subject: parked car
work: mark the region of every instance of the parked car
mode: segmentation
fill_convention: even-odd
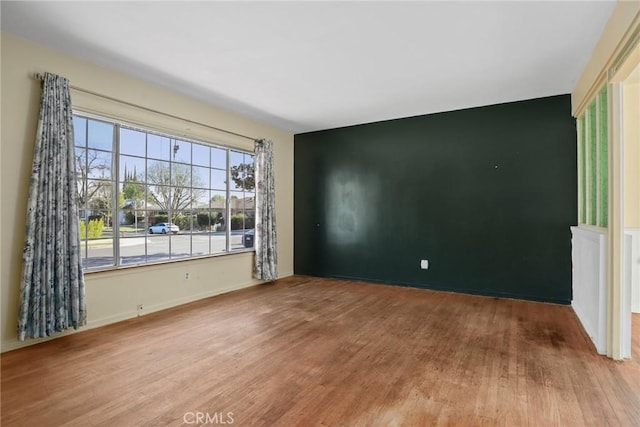
[[[176,234],[179,232],[179,227],[176,225],[172,223],[159,223],[149,227],[149,234],[153,234],[157,233],[166,234],[169,232]]]
[[[246,230],[243,236],[243,243],[245,248],[253,248],[254,246],[254,239],[255,231],[256,230],[252,229],[250,230]]]

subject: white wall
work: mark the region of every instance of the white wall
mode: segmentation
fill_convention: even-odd
[[[571,227],[572,237],[572,272],[573,294],[572,306],[578,318],[600,354],[606,354],[607,289],[606,284],[606,229],[599,229],[587,226]]]
[[[53,72],[69,78],[74,86],[159,111],[250,136],[270,138],[274,141],[276,180],[276,203],[278,227],[278,253],[280,278],[293,274],[293,134],[240,116],[167,90],[82,61],[3,32],[1,38],[1,183],[0,233],[1,277],[0,321],[1,349],[5,351],[41,341],[35,339],[22,344],[16,340],[16,332],[28,186],[39,105],[40,83],[31,78],[34,72]],[[204,259],[183,261],[154,266],[133,267],[115,271],[86,274],[88,325],[85,329],[136,316],[136,304],[143,304],[146,312],[157,310],[258,283],[251,277],[253,253],[243,253]],[[196,138],[202,138],[246,149],[253,149],[252,141],[232,137],[203,126],[194,126],[74,91],[71,96],[75,107],[172,131]],[[183,279],[185,271],[190,272],[190,280]]]

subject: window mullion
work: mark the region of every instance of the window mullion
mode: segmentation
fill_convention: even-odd
[[[142,181],[144,185],[144,217],[145,221],[144,236],[144,249],[145,247],[144,256],[145,254],[144,263],[148,262],[149,257],[148,250],[148,235],[147,235],[150,224],[149,223],[149,213],[148,209],[149,201],[149,189],[147,173],[148,168],[149,164],[149,158],[148,145],[149,133],[145,131],[145,141],[144,174],[144,178]],[[137,228],[136,230],[136,236],[137,234]]]
[[[114,262],[115,266],[121,266],[120,254],[119,211],[120,213],[119,199],[120,192],[118,182],[119,175],[120,129],[120,125],[116,123],[114,126],[114,130],[112,151],[113,153],[111,182],[115,188],[112,192],[112,205],[113,207],[111,212],[112,230],[113,235],[112,239]]]
[[[88,249],[89,245],[88,232],[89,221],[88,208],[88,200],[87,196],[88,182],[88,158],[89,146],[88,141],[89,135],[88,128],[89,128],[88,123],[85,126],[85,140],[84,148],[85,160],[84,164],[85,170],[83,179],[84,191],[84,198],[83,205],[84,211],[85,233],[85,260],[88,265],[89,262],[89,254]]]
[[[231,236],[231,215],[230,192],[230,183],[231,179],[230,164],[230,151],[228,148],[226,151],[226,225],[226,252],[229,253],[231,249],[231,242],[230,244]]]
[[[174,196],[173,176],[173,172],[175,165],[175,149],[172,149],[177,146],[177,141],[174,137],[169,141],[172,141],[173,145],[171,145],[173,154],[173,160],[169,159],[169,170],[168,189],[169,193],[167,209],[167,220],[169,224],[173,224],[173,213],[172,204]],[[172,244],[171,233],[169,232],[167,236],[169,244],[169,259],[172,259]]]
[[[188,256],[193,257],[193,251],[194,223],[193,219],[194,207],[194,195],[196,194],[194,188],[194,180],[193,170],[194,166],[193,151],[193,144],[190,144],[190,148],[191,152],[190,156],[191,160],[190,169],[190,192],[189,199],[190,197],[189,212],[188,210],[190,228],[189,233],[190,251]]]

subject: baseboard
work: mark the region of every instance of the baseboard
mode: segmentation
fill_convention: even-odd
[[[244,283],[189,296],[145,307],[142,312],[130,311],[98,319],[89,320],[86,325],[76,330],[70,329],[56,333],[49,337],[33,339],[29,339],[25,341],[13,341],[3,345],[1,351],[2,353],[46,342],[66,336],[83,332],[134,318],[138,316],[160,311],[215,296],[258,285],[264,282],[252,280]]]
[[[571,301],[559,298],[546,298],[524,294],[518,294],[503,292],[496,292],[481,290],[470,288],[453,288],[422,283],[407,282],[355,277],[338,275],[333,275],[317,276],[318,277],[324,277],[382,284],[396,286],[409,287],[439,291],[483,296],[522,300],[555,304],[564,305],[569,305]]]
[[[573,302],[572,302],[571,306],[576,317],[586,336],[587,336],[596,352],[603,355],[606,354],[606,350],[603,346],[602,340],[598,340],[598,338],[589,332],[598,330],[595,326],[588,323],[589,315],[588,317],[587,312]]]
[[[184,297],[168,301],[158,304],[145,306],[142,311],[136,314],[141,316],[175,307],[219,295],[261,284],[262,282],[254,280],[242,284],[221,288],[218,289]]]
[[[574,315],[581,329],[584,336],[586,342],[592,347],[593,351],[599,354],[605,355],[606,350],[600,351],[597,346],[592,336],[591,337],[587,331],[587,328],[583,322],[584,315],[582,318],[579,314],[579,307],[576,307],[572,301],[571,307]]]
[[[294,275],[294,271],[293,270],[282,273],[279,273],[278,276],[279,280],[281,278],[289,277]]]

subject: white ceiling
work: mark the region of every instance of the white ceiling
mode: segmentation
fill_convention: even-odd
[[[570,93],[586,64],[613,9],[616,2],[523,2],[106,2],[1,2],[2,29],[63,51],[80,58],[177,91],[296,133],[492,104]]]

